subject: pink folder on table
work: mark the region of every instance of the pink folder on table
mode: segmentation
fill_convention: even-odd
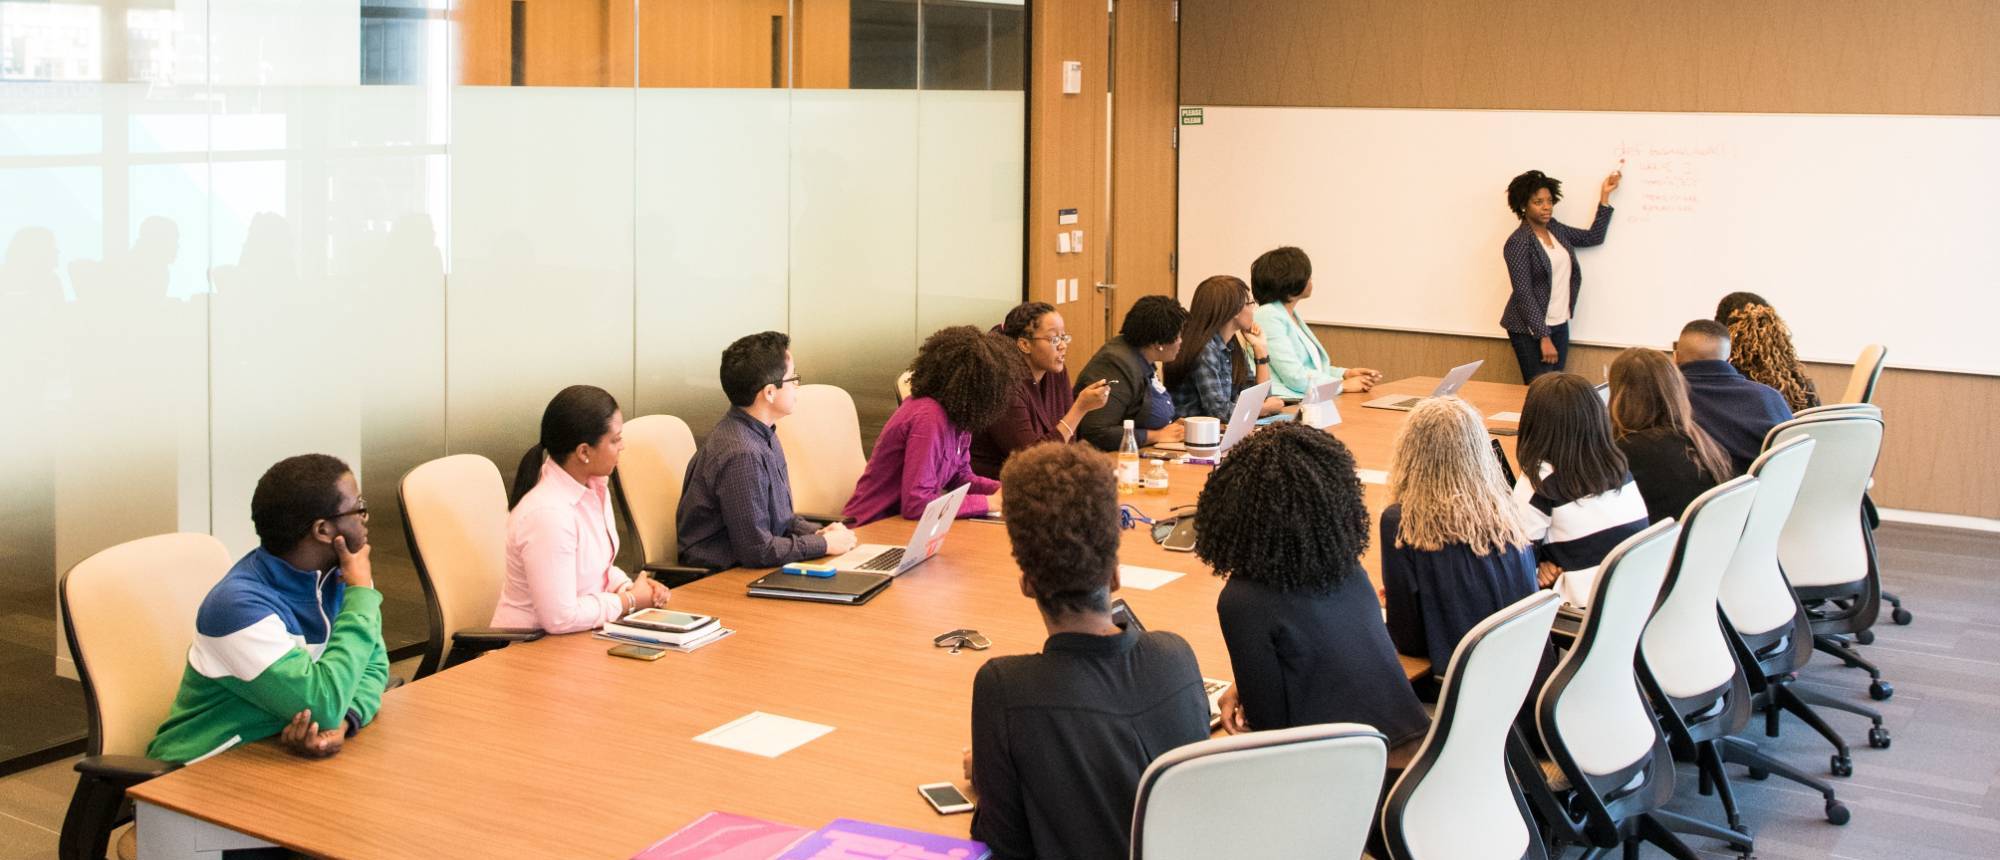
[[[810,832],[806,829],[723,812],[710,812],[634,856],[631,860],[767,860],[784,851]]]
[[[848,819],[837,819],[797,842],[775,860],[981,860],[990,856],[990,850],[980,842]]]

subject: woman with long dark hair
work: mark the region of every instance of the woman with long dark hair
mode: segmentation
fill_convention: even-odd
[[[1577,374],[1557,372],[1540,376],[1529,385],[1520,420],[1516,447],[1521,474],[1513,492],[1518,514],[1536,548],[1539,585],[1557,590],[1573,607],[1587,607],[1598,566],[1613,547],[1649,525],[1645,501],[1629,475],[1627,459],[1612,439],[1609,415],[1593,385]]]
[[[623,419],[616,400],[602,388],[576,384],[559,392],[543,411],[538,442],[523,455],[516,472],[507,527],[506,576],[491,624],[497,627],[537,627],[553,634],[593,629],[638,609],[666,605],[669,589],[649,579],[633,580],[614,565],[619,543],[609,501],[608,484],[623,448]]]
[[[1688,504],[1707,490],[1735,475],[1728,454],[1694,422],[1685,380],[1668,355],[1653,349],[1630,348],[1618,354],[1609,368],[1610,413],[1614,440],[1627,459],[1630,473],[1645,501],[1651,522],[1681,516]]]
[[[1248,386],[1271,381],[1269,348],[1255,319],[1257,305],[1247,284],[1234,276],[1220,275],[1203,280],[1192,296],[1188,315],[1182,327],[1182,350],[1165,367],[1164,380],[1171,393],[1177,417],[1204,416],[1228,421],[1239,393]],[[1279,397],[1267,397],[1260,414],[1273,414],[1284,405]]]

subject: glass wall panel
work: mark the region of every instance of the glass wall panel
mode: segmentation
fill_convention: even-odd
[[[757,331],[787,329],[789,93],[757,90],[641,90],[639,96],[636,275],[637,414],[667,413],[679,416],[702,436],[729,407],[718,382],[719,354],[734,339]]]
[[[855,89],[913,89],[918,87],[918,54],[919,0],[851,0],[849,22],[849,76],[846,86]]]
[[[999,323],[1009,309],[1022,300],[1025,100],[1024,92],[927,91],[920,93],[916,169],[920,218],[917,228],[917,330],[919,337],[944,326],[970,323],[983,329]]]
[[[1026,54],[1026,18],[1023,0],[922,0],[922,88],[928,90],[1023,90]]]

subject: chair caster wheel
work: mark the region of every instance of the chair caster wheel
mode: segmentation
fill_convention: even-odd
[[[1894,623],[1900,626],[1906,626],[1912,623],[1913,619],[1912,613],[1902,607],[1897,607],[1892,612],[1892,619]]]
[[[1751,779],[1757,781],[1762,781],[1768,779],[1770,774],[1767,770],[1752,767],[1748,769],[1747,775]]]
[[[1825,807],[1825,815],[1827,820],[1834,825],[1846,825],[1851,818],[1849,809],[1842,803],[1836,800],[1827,800]]]
[[[1865,630],[1855,633],[1855,642],[1861,645],[1872,645],[1876,638],[1872,630]]]
[[[1837,754],[1830,759],[1830,769],[1833,774],[1840,777],[1851,777],[1853,770],[1851,759]]]
[[[1868,731],[1868,741],[1871,747],[1878,749],[1888,749],[1891,745],[1891,737],[1888,729],[1881,726],[1875,726]]]
[[[1878,701],[1889,700],[1894,694],[1894,688],[1891,683],[1877,679],[1870,684],[1868,691],[1871,698]]]

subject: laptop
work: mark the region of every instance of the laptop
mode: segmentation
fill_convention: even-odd
[[[1423,396],[1388,395],[1363,403],[1364,407],[1408,411],[1427,398],[1453,395],[1457,393],[1483,363],[1483,359],[1453,368],[1433,390],[1430,394]]]
[[[877,573],[896,576],[935,556],[970,489],[968,483],[938,497],[928,504],[907,546],[897,547],[875,544],[864,544],[826,563],[839,572]]]
[[[1240,392],[1225,430],[1218,444],[1216,458],[1220,457],[1258,426],[1258,417],[1264,402],[1270,395],[1271,383],[1267,381],[1244,389]]]
[[[1212,731],[1221,728],[1222,716],[1220,705],[1220,696],[1234,684],[1229,681],[1204,677],[1202,680],[1204,693],[1209,703],[1209,726]],[[1135,629],[1142,632],[1147,630],[1123,598],[1113,599],[1111,606],[1114,623],[1123,628]]]
[[[1602,382],[1593,387],[1600,399],[1608,406],[1610,399],[1609,382]]]

